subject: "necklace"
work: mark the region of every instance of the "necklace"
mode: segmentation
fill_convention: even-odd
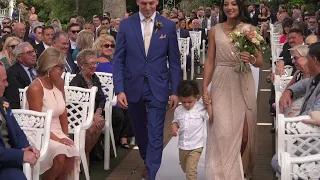
[[[81,73],[83,77],[86,82],[87,86],[90,88],[92,85],[93,87],[93,78],[92,77],[88,80],[84,74],[83,73],[82,71]]]

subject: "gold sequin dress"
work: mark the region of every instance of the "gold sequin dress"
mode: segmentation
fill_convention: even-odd
[[[206,150],[206,180],[243,180],[245,172],[247,179],[251,177],[252,172],[255,162],[256,148],[255,144],[256,134],[256,119],[257,114],[255,88],[253,76],[250,67],[248,67],[248,73],[240,73],[236,72],[239,66],[239,59],[235,56],[236,49],[231,42],[231,38],[226,35],[222,29],[222,24],[215,25],[215,36],[216,52],[214,73],[212,78],[211,89],[211,94],[213,109],[213,113],[214,123],[209,125],[208,132]],[[243,157],[241,159],[241,149],[244,121],[247,118],[249,132],[248,135],[248,143]]]

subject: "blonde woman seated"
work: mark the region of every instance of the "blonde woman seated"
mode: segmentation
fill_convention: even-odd
[[[13,52],[15,48],[20,42],[19,38],[15,37],[8,37],[5,42],[4,45],[3,50],[5,55],[0,61],[4,64],[5,68],[6,69],[7,69],[15,63],[16,63],[16,57]]]
[[[65,55],[61,53],[59,49],[49,47],[41,54],[38,60],[38,70],[39,78],[33,81],[30,85],[26,93],[28,105],[29,109],[40,112],[45,112],[49,109],[53,109],[54,113],[51,124],[51,132],[49,146],[47,155],[40,165],[40,174],[42,174],[42,179],[46,180],[65,179],[72,174],[73,171],[80,171],[80,162],[79,153],[72,140],[68,136],[68,117],[65,103],[64,82],[61,76],[64,71],[65,73],[66,63],[66,59]]]
[[[94,41],[94,33],[92,31],[88,30],[82,30],[78,33],[76,41],[76,46],[77,46],[75,50],[73,51],[72,56],[73,60],[76,61],[77,54],[82,50],[85,49],[91,49],[93,45]]]
[[[310,76],[309,69],[307,64],[307,60],[308,61],[306,57],[309,49],[307,45],[300,45],[293,47],[290,51],[292,58],[292,60],[297,70],[293,76],[292,80],[287,85],[286,89],[290,87],[292,85],[300,80],[311,77]],[[293,117],[299,115],[300,111],[300,109],[304,101],[304,97],[295,97],[295,99],[289,108],[287,108],[284,114],[286,116]]]
[[[112,124],[114,135],[115,140],[120,147],[127,149],[129,149],[128,139],[127,138],[133,137],[133,132],[131,123],[127,110],[123,109],[122,109],[117,105],[113,107],[112,108]],[[100,64],[96,67],[96,72],[104,72],[113,74],[112,73],[112,58],[114,53],[115,43],[113,36],[109,35],[102,35],[96,40],[94,44],[93,49],[98,52],[98,60]]]

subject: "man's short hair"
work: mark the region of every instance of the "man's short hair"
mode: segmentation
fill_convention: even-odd
[[[7,28],[8,30],[9,28],[12,34],[12,27],[10,26],[5,26],[1,29]]]
[[[290,29],[288,34],[295,33],[300,35],[303,36],[303,33],[301,29],[295,28],[291,28],[293,29]]]
[[[21,42],[23,43],[19,43],[15,48],[13,52],[16,57],[17,57],[22,53],[22,49],[27,46],[33,47],[32,46],[29,42]]]
[[[73,27],[79,26],[80,28],[79,24],[75,23],[69,23],[67,27],[67,31],[68,31]]]
[[[98,15],[94,15],[93,18],[94,19],[95,18],[99,18],[97,19],[101,20],[101,17]]]
[[[174,16],[169,19],[178,19],[178,17],[176,16]]]
[[[45,27],[41,26],[38,26],[34,28],[33,32],[36,33],[38,29],[43,29]]]
[[[102,17],[101,20],[101,21],[108,20],[109,24],[110,22],[110,18],[106,17]]]
[[[58,31],[60,32],[55,32],[53,35],[52,41],[54,42],[59,39],[60,36],[64,36],[69,37],[68,33],[67,33],[63,31]]]
[[[311,44],[309,47],[309,52],[308,54],[312,57],[316,57],[319,62],[320,62],[320,42],[316,42],[318,43]]]
[[[52,29],[54,32],[54,28],[51,26],[46,26],[44,27],[43,28],[42,34],[43,33],[44,35],[44,31],[48,29]]]

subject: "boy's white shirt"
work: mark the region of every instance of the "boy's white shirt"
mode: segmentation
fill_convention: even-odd
[[[178,148],[182,149],[183,150],[193,150],[204,146],[204,135],[203,135],[205,124],[206,122],[209,118],[206,107],[205,107],[203,103],[199,101],[197,101],[192,109],[188,110],[187,110],[181,105],[176,108],[174,112],[174,118],[172,123],[176,122],[179,126],[179,135]]]

